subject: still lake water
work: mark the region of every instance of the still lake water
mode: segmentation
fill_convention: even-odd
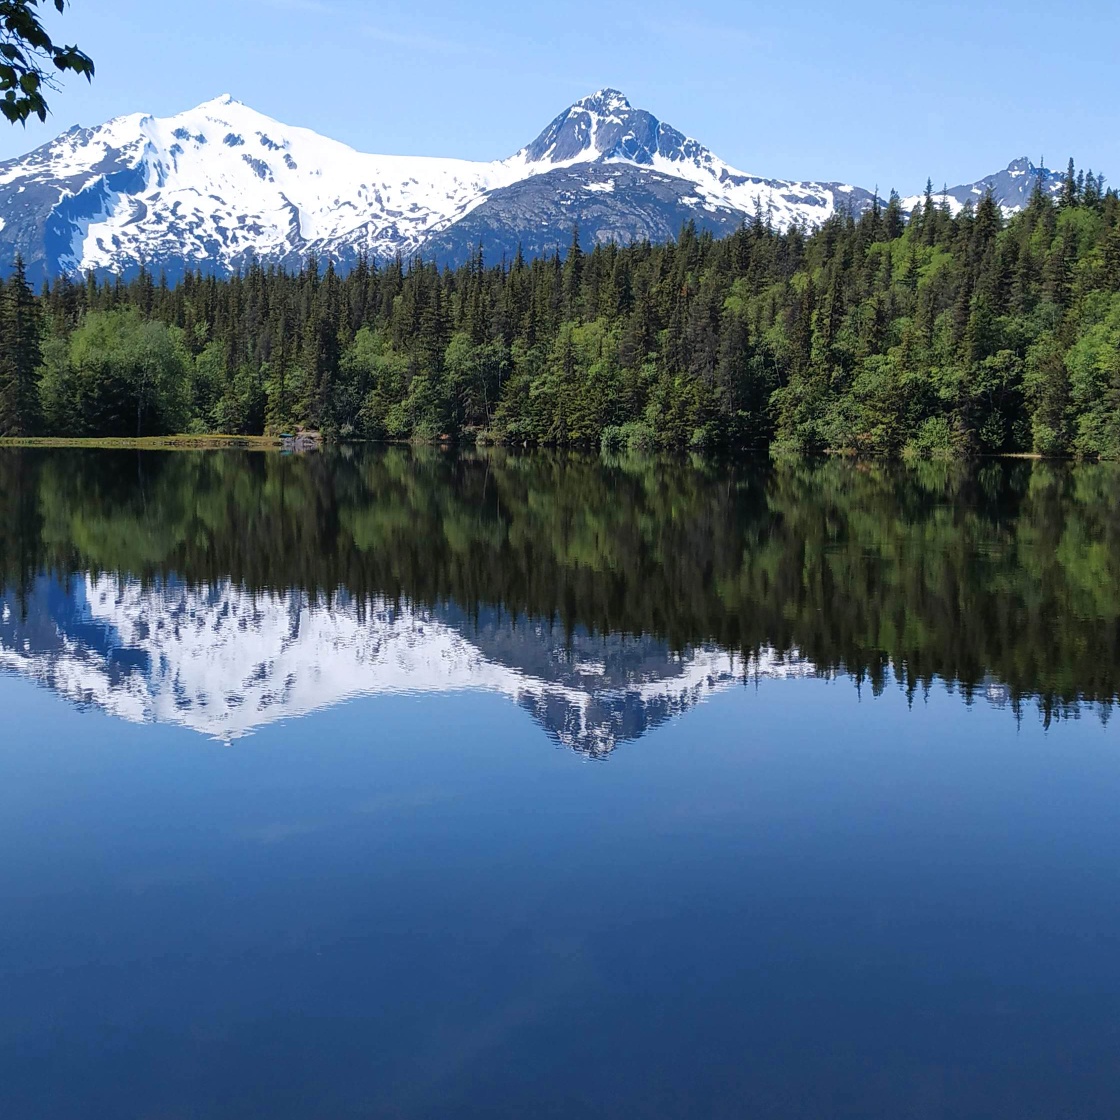
[[[390,448],[297,458],[233,453],[0,452],[0,1116],[14,1120],[533,1117],[1113,1118],[1120,1110],[1120,739],[1109,717],[1120,682],[1120,469],[1018,462],[874,469],[843,463],[712,467]]]

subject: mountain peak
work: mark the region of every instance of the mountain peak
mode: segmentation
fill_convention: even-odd
[[[620,91],[611,87],[605,87],[595,92],[582,98],[574,103],[569,112],[581,109],[600,114],[608,114],[621,111],[628,111],[633,108],[627,97]]]
[[[222,125],[229,125],[237,131],[261,128],[281,128],[286,127],[265,114],[228,94],[224,93],[192,108],[165,119],[169,121],[178,122],[189,127],[200,127],[205,131],[205,121],[210,121]]]
[[[191,109],[176,115],[181,117],[193,114],[213,115],[223,117],[231,112],[256,116],[264,115],[227,93],[223,93],[200,104]]]
[[[943,194],[952,212],[956,213],[966,205],[976,206],[987,195],[991,195],[1007,217],[1023,209],[1029,204],[1034,189],[1040,187],[1044,194],[1057,195],[1062,187],[1063,175],[1036,164],[1026,155],[1013,160],[1004,168],[971,183],[966,183],[947,189]],[[902,200],[905,209],[912,209],[920,203],[920,195]]]
[[[559,115],[521,154],[528,163],[559,165],[587,162],[612,162],[621,161],[650,166],[660,157],[676,162],[682,159],[703,162],[711,156],[706,150],[643,109],[635,108],[623,93],[611,87],[606,87],[577,101]]]
[[[509,158],[487,162],[364,154],[313,132],[274,120],[226,93],[170,117],[123,116],[93,128],[75,129],[18,159],[0,162],[0,271],[19,252],[36,280],[64,273],[130,273],[143,261],[177,276],[190,268],[231,274],[251,259],[294,267],[314,252],[346,268],[363,255],[385,260],[422,251],[448,262],[474,257],[480,239],[493,256],[522,244],[530,253],[550,253],[567,242],[577,220],[589,241],[666,240],[688,221],[714,233],[730,232],[761,210],[779,227],[818,225],[839,209],[858,213],[872,205],[872,195],[861,188],[828,182],[801,183],[746,174],[726,164],[704,146],[633,103],[617,88],[605,86],[571,104],[531,143]],[[946,192],[951,207],[975,206],[989,190],[1008,214],[1027,205],[1038,181],[1046,192],[1060,192],[1062,175],[1037,170],[1025,156],[1005,170]],[[920,195],[904,201],[908,210],[921,203]]]

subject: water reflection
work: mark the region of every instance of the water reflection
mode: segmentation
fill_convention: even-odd
[[[1113,467],[994,462],[983,467],[863,468],[844,463],[705,467],[544,455],[458,454],[396,449],[353,450],[302,460],[263,455],[0,452],[1,666],[34,677],[67,698],[130,720],[177,723],[223,740],[363,694],[487,689],[508,695],[563,744],[599,756],[737,682],[777,676],[846,674],[875,693],[894,679],[914,697],[938,682],[1021,713],[1025,701],[1037,701],[1045,720],[1091,706],[1107,717],[1120,677],[1120,527]]]
[[[252,593],[229,582],[194,589],[176,580],[144,585],[134,579],[89,575],[64,581],[42,576],[22,602],[9,593],[0,609],[0,665],[33,678],[76,704],[95,706],[128,721],[177,724],[228,742],[282,719],[299,716],[358,696],[397,693],[438,693],[474,689],[501,692],[529,712],[558,743],[593,756],[607,755],[620,741],[633,740],[716,691],[746,679],[811,674],[809,663],[771,651],[745,659],[710,644],[674,651],[658,639],[595,635],[486,608],[469,614],[450,604],[425,609],[379,599],[357,601],[343,591],[329,600],[302,592]]]

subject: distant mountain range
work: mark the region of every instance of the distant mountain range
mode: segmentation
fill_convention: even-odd
[[[577,222],[585,245],[598,241],[667,240],[689,219],[719,236],[761,212],[782,229],[795,221],[813,227],[844,207],[858,214],[873,204],[873,191],[834,182],[800,182],[749,175],[732,168],[701,144],[632,104],[617,90],[604,89],[569,106],[532,142],[507,159],[486,163],[440,158],[367,155],[305,129],[283,125],[224,95],[171,118],[132,114],[93,128],[76,127],[21,158],[0,163],[0,267],[6,270],[20,252],[33,279],[83,271],[132,274],[142,265],[175,279],[189,268],[227,275],[254,260],[296,267],[314,252],[346,270],[362,255],[381,260],[418,253],[446,264],[463,262],[481,245],[489,262],[514,255],[519,245],[528,256],[566,249]],[[990,191],[1007,213],[1024,207],[1037,180],[1051,193],[1060,190],[1062,177],[1022,158],[997,173],[943,194],[954,210]]]

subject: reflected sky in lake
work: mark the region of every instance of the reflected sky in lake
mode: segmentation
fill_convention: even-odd
[[[1115,862],[1120,755],[1110,716],[1118,672],[1118,525],[1111,469],[996,463],[994,471],[869,472],[842,465],[700,469],[546,457],[431,456],[394,451],[293,461],[275,457],[0,455],[4,589],[0,610],[0,843],[0,1115],[37,1118],[288,1117],[1112,1117],[1120,1091],[1120,875]]]

